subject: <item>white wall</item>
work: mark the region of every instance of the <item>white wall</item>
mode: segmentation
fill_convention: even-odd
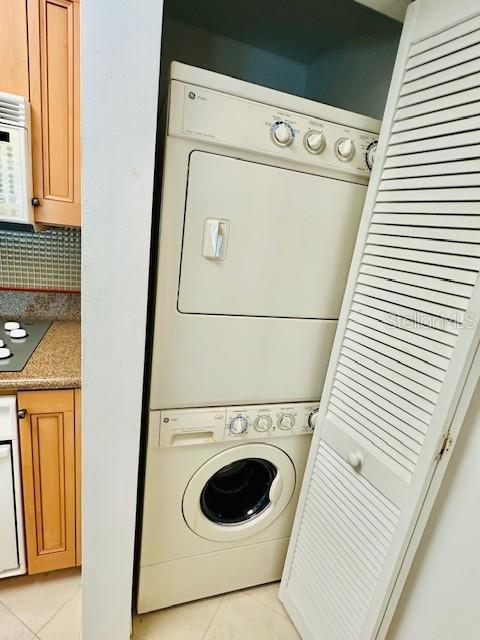
[[[83,640],[128,640],[130,633],[130,623],[137,484],[150,237],[162,10],[161,0],[143,0],[141,5],[130,0],[104,0],[81,3],[82,153],[83,157],[82,192],[83,230],[82,280],[83,494]]]
[[[480,625],[480,441],[480,383],[478,383],[437,499],[419,548],[386,640],[478,640]]]

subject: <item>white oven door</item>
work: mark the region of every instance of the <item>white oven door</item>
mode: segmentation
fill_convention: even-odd
[[[11,444],[2,444],[0,447],[0,577],[3,572],[19,567],[19,563],[17,541],[17,529],[16,525],[12,457]]]
[[[178,305],[181,313],[282,318],[334,319],[338,317],[366,191],[366,186],[194,150],[190,157]]]

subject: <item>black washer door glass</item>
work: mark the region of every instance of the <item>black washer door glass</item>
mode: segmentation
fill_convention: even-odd
[[[258,458],[250,458],[236,461],[222,468],[212,476],[203,489],[200,500],[202,512],[210,520],[215,523],[228,525],[237,524],[247,521],[257,516],[269,506],[270,502],[269,494],[272,483],[277,473],[276,467],[269,461]]]

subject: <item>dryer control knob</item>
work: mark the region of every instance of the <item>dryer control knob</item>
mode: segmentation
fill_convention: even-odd
[[[236,416],[231,419],[229,423],[228,428],[230,434],[235,435],[239,435],[243,434],[247,432],[249,427],[249,423],[247,419],[243,416]]]
[[[282,121],[278,121],[273,124],[271,129],[271,133],[273,141],[280,146],[289,146],[294,142],[295,133],[292,127],[287,123]]]
[[[288,430],[292,429],[295,423],[295,419],[293,415],[291,414],[283,414],[279,417],[278,421],[278,425],[280,429],[284,430]]]
[[[343,161],[349,161],[354,157],[355,153],[355,146],[352,140],[348,138],[343,138],[337,141],[336,150],[337,156]]]
[[[326,143],[325,135],[321,132],[317,131],[309,131],[305,137],[305,145],[307,149],[310,153],[319,154],[325,149]]]
[[[315,429],[316,423],[317,418],[319,409],[317,408],[313,410],[312,410],[308,418],[308,423],[309,427],[313,430]]]
[[[10,357],[11,355],[10,349],[6,347],[1,347],[0,350],[0,359],[5,359]]]
[[[365,156],[367,167],[371,170],[373,166],[376,152],[378,144],[377,142],[373,142],[367,147],[366,158]]]

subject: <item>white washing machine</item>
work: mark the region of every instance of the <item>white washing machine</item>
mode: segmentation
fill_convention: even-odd
[[[176,408],[312,401],[320,398],[370,173],[380,123],[374,119],[173,62],[170,83],[161,214],[150,409]]]
[[[140,571],[137,610],[144,612],[253,585],[280,579],[309,447],[317,403],[230,407],[202,409],[167,410],[152,413],[150,422]]]

